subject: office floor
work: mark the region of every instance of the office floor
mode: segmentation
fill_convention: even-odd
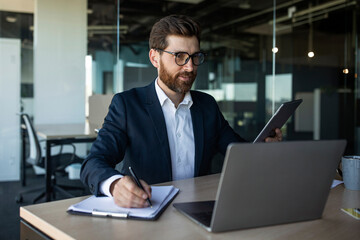
[[[20,232],[19,221],[20,223],[19,210],[20,206],[24,206],[32,204],[32,199],[36,197],[40,192],[31,193],[24,195],[23,199],[23,203],[19,204],[15,202],[15,199],[18,193],[18,192],[38,186],[42,185],[44,181],[44,176],[37,176],[33,173],[32,169],[27,169],[27,186],[22,187],[20,181],[4,182],[0,182],[0,239],[13,240],[18,240],[20,237]],[[87,195],[91,193],[77,190],[70,192],[75,196]],[[59,195],[57,198],[59,200],[64,198]],[[38,203],[44,202],[44,199],[41,199]]]

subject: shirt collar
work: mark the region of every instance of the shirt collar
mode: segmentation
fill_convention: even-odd
[[[155,83],[155,87],[156,93],[157,95],[161,106],[163,106],[164,103],[168,98],[164,91],[159,87],[158,82],[158,78],[157,78]]]
[[[163,90],[159,87],[158,82],[158,78],[157,78],[155,83],[155,87],[156,93],[157,95],[161,106],[163,106],[166,100],[170,101],[172,103],[171,99],[168,98],[168,97]],[[189,108],[191,107],[193,103],[192,98],[189,90],[185,95],[184,99],[183,100],[179,105],[185,105]]]

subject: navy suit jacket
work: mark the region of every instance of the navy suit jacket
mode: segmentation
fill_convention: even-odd
[[[91,148],[90,153],[82,165],[81,172],[81,179],[89,188],[94,195],[102,195],[99,188],[101,182],[116,174],[128,175],[128,166],[132,167],[139,177],[148,183],[153,184],[172,180],[172,172],[170,152],[165,121],[161,106],[155,90],[155,80],[150,85],[140,88],[136,88],[114,95],[108,113],[104,120],[104,124]],[[191,91],[193,103],[190,109],[193,125],[195,148],[195,177],[208,174],[210,169],[212,157],[218,152],[225,154],[228,144],[234,142],[244,141],[239,135],[234,132],[222,115],[214,98],[207,94],[197,91]],[[115,170],[115,166],[122,161],[119,171]]]

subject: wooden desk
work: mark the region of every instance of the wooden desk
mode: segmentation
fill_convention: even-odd
[[[209,233],[178,212],[171,204],[156,222],[149,221],[127,220],[71,215],[65,212],[69,206],[86,198],[82,197],[23,207],[20,208],[20,218],[46,235],[55,239],[177,239],[281,239],[332,239],[336,240],[353,239],[360,239],[360,221],[349,216],[340,210],[341,206],[351,207],[360,206],[360,191],[349,191],[344,189],[343,184],[332,189],[322,219],[318,220],[272,226],[220,233]],[[220,174],[172,182],[164,185],[172,184],[180,188],[180,192],[173,202],[179,202],[209,200],[215,199],[218,182]],[[21,239],[25,239],[25,230],[22,226],[21,233]]]
[[[45,180],[46,184],[45,189],[45,193],[46,201],[50,201],[52,193],[51,176],[52,163],[51,160],[51,145],[57,145],[75,143],[80,143],[93,142],[96,138],[97,135],[91,125],[87,123],[79,123],[77,124],[46,124],[36,125],[35,128],[37,133],[41,138],[45,139],[46,145],[45,168]]]

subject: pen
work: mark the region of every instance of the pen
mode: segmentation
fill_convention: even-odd
[[[144,192],[145,190],[141,184],[135,173],[131,167],[129,167],[129,170],[135,181],[139,188],[140,187]],[[146,199],[150,207],[152,207],[152,204],[149,198]]]

